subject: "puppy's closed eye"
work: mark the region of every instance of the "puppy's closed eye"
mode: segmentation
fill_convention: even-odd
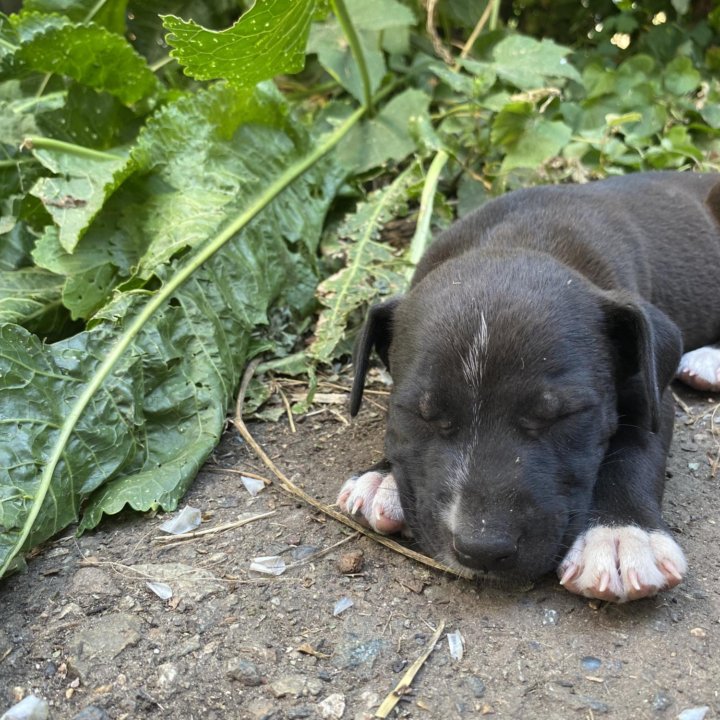
[[[591,409],[597,405],[595,397],[582,389],[566,388],[560,391],[546,390],[529,402],[519,414],[518,425],[529,434],[534,436],[550,429],[561,421]]]

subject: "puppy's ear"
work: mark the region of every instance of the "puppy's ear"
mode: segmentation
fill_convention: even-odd
[[[630,294],[612,292],[604,293],[609,334],[616,352],[618,382],[629,383],[640,390],[640,399],[644,404],[651,431],[658,432],[660,422],[662,394],[674,376],[682,353],[682,337],[679,328],[667,315],[654,306]]]
[[[392,320],[395,309],[400,302],[400,298],[394,298],[370,308],[368,315],[356,341],[353,356],[354,378],[350,401],[350,414],[354,417],[359,410],[362,399],[366,374],[368,369],[370,353],[374,347],[384,364],[389,368],[388,356],[390,343],[392,338]]]
[[[707,205],[717,222],[720,222],[720,181],[712,187],[705,200],[705,204]]]

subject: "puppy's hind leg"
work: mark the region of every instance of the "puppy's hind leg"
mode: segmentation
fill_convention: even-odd
[[[702,347],[684,354],[681,359],[676,376],[680,380],[691,387],[701,391],[720,392],[720,345]]]

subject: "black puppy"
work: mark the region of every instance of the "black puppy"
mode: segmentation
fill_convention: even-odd
[[[671,537],[661,515],[666,458],[673,427],[673,405],[668,386],[675,375],[698,388],[720,390],[720,349],[709,345],[720,340],[720,175],[666,172],[639,174],[581,185],[549,186],[517,191],[488,203],[440,235],[419,264],[408,295],[373,307],[357,343],[351,413],[359,411],[370,350],[374,347],[394,377],[385,444],[386,461],[344,484],[338,502],[345,511],[356,514],[381,532],[409,531],[425,551],[461,572],[525,582],[556,568],[564,587],[582,595],[621,601],[646,596],[680,583],[687,567],[683,552]]]

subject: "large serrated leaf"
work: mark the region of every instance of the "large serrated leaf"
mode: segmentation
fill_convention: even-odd
[[[183,67],[186,74],[197,79],[205,80],[222,78],[243,86],[252,86],[277,74],[299,72],[304,67],[306,42],[311,21],[318,5],[318,0],[256,0],[252,7],[230,28],[219,32],[206,29],[192,21],[185,21],[172,15],[165,16],[162,23],[169,32],[165,40],[174,48],[171,54]]]
[[[67,76],[86,86],[110,93],[129,105],[154,95],[159,91],[158,81],[146,62],[123,37],[95,24],[76,24],[62,16],[28,12],[2,19],[0,26],[0,79],[20,77],[30,72],[52,73]]]
[[[85,332],[47,347],[15,325],[0,326],[0,488],[0,573],[17,564],[18,553],[77,519],[81,503],[87,503],[82,527],[92,527],[104,512],[115,511],[127,504],[140,510],[157,506],[172,509],[217,441],[247,353],[253,325],[265,318],[269,304],[281,296],[284,285],[292,282],[302,258],[288,244],[299,233],[315,246],[325,211],[343,175],[332,164],[315,162],[339,141],[363,111],[359,111],[307,154],[310,139],[296,126],[291,140],[283,130],[259,127],[240,129],[260,136],[236,135],[233,140],[261,142],[266,152],[284,157],[285,167],[268,185],[258,186],[248,181],[247,192],[225,209],[228,225],[193,256],[156,269],[163,286],[156,292],[134,291],[124,293],[95,316]],[[266,176],[254,172],[253,163],[265,162],[264,155],[236,155],[236,173],[246,178]],[[303,227],[287,227],[281,207],[301,206]]]
[[[317,296],[324,308],[320,313],[315,332],[315,338],[308,351],[310,356],[322,362],[329,362],[334,356],[336,349],[344,336],[351,316],[360,308],[381,297],[398,293],[405,289],[408,261],[402,257],[398,257],[391,247],[380,241],[381,230],[388,221],[397,216],[407,200],[409,188],[419,180],[419,166],[414,162],[388,186],[371,194],[366,202],[360,204],[355,212],[346,218],[337,231],[339,236],[344,238],[345,261],[343,268],[323,281],[318,287]]]

